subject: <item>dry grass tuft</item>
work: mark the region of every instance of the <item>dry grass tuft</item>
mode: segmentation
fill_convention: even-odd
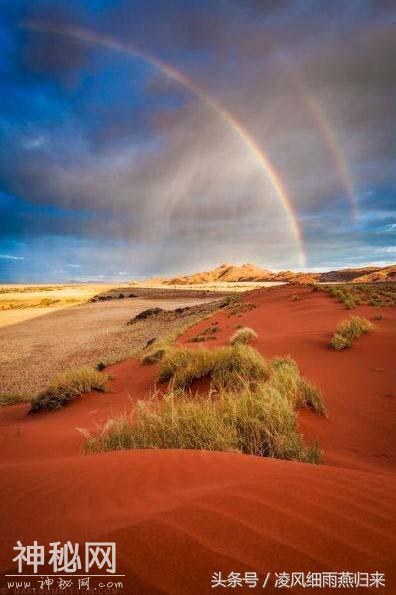
[[[143,448],[172,448],[218,450],[316,463],[320,462],[321,453],[316,443],[307,448],[298,430],[295,409],[299,407],[310,407],[321,414],[325,410],[320,392],[300,375],[297,364],[290,358],[276,359],[269,365],[257,351],[245,345],[234,345],[213,350],[201,349],[195,350],[175,349],[166,353],[161,363],[159,380],[171,380],[169,392],[162,398],[159,393],[149,400],[141,401],[131,415],[124,415],[106,424],[100,436],[88,436],[85,446],[85,452],[97,452],[116,449]],[[211,388],[206,396],[190,394],[187,390],[192,381],[206,376],[211,378]]]
[[[372,283],[351,283],[329,284],[316,285],[313,290],[326,292],[338,301],[344,305],[346,309],[353,309],[359,305],[367,305],[380,307],[396,305],[396,283],[391,281],[390,282]]]
[[[310,448],[306,447],[297,429],[296,417],[289,402],[281,396],[272,385],[262,384],[256,391],[247,385],[237,393],[231,392],[222,392],[215,400],[210,394],[204,399],[195,399],[188,395],[171,392],[164,400],[155,399],[140,402],[132,417],[124,416],[115,420],[104,428],[102,434],[96,437],[90,435],[85,444],[85,452],[98,452],[117,449],[144,448],[173,448],[226,451],[315,463],[319,463],[320,453],[316,445]]]
[[[245,385],[246,383],[252,386],[269,379],[269,368],[268,364],[258,351],[246,345],[237,344],[237,345],[222,347],[211,352],[213,355],[213,367],[211,373],[212,385],[215,389],[220,390],[224,389],[231,390],[236,390]]]
[[[141,362],[146,365],[160,362],[168,351],[169,351],[169,347],[165,346],[158,346],[150,351],[141,358]]]
[[[245,345],[235,345],[212,350],[204,349],[191,350],[184,348],[169,351],[162,360],[158,380],[162,382],[171,380],[175,389],[184,389],[190,386],[193,381],[210,376],[214,389],[231,388],[236,388],[247,382],[255,382],[266,379],[268,375],[268,366],[265,361],[257,351]]]
[[[323,414],[325,413],[323,398],[320,391],[307,380],[301,377],[297,363],[289,357],[275,359],[271,363],[271,369],[270,382],[280,393],[285,398],[290,402],[295,409],[306,407],[312,409],[316,412]]]
[[[211,351],[204,349],[199,349],[192,351],[186,348],[171,349],[165,356],[161,363],[158,379],[159,383],[171,380],[175,389],[182,388],[187,388],[192,382],[208,375],[211,371],[213,363]]]
[[[23,403],[30,402],[31,399],[27,396],[15,393],[9,393],[11,394],[4,393],[0,393],[0,408],[4,406],[13,405]]]
[[[342,350],[351,347],[352,343],[357,340],[360,336],[369,332],[374,329],[373,324],[363,317],[355,316],[342,322],[337,329],[336,333],[332,337],[330,343],[330,347],[335,350]]]
[[[88,367],[81,367],[64,373],[57,376],[51,385],[32,400],[30,412],[34,413],[45,410],[52,411],[63,407],[66,403],[75,399],[82,394],[93,390],[98,391],[104,391],[108,376],[102,374],[96,370]]]
[[[257,333],[252,329],[248,327],[242,327],[234,332],[229,341],[231,345],[242,344],[247,344],[252,340],[258,337]]]

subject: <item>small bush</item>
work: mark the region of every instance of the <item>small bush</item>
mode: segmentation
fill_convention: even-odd
[[[247,344],[252,340],[258,337],[257,333],[252,329],[248,327],[242,327],[233,333],[230,339],[230,345],[243,344]]]
[[[108,380],[108,376],[101,374],[96,370],[88,367],[83,367],[63,373],[57,376],[52,384],[35,398],[32,401],[30,412],[34,413],[44,410],[55,410],[60,408],[70,401],[78,397],[82,394],[93,390],[100,391],[104,391],[106,382]]]
[[[300,297],[296,294],[292,296],[291,299],[293,301],[299,301],[300,298],[298,298]]]
[[[372,324],[366,319],[360,316],[356,316],[342,322],[337,329],[330,342],[330,347],[335,350],[341,350],[350,347],[354,341],[358,339],[362,334],[366,334],[374,328]]]
[[[169,349],[170,348],[168,348],[164,346],[162,347],[158,347],[154,349],[153,349],[142,357],[141,362],[146,365],[149,364],[157,363],[162,360],[162,359]]]
[[[101,371],[102,371],[106,368],[106,364],[102,361],[100,361],[96,366],[96,370],[100,372]]]

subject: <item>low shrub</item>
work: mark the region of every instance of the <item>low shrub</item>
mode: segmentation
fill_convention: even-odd
[[[93,390],[98,391],[104,391],[108,376],[100,373],[95,369],[87,367],[81,367],[64,373],[57,376],[51,385],[32,400],[30,412],[33,413],[45,410],[55,410],[60,408],[68,402],[77,398],[82,394]]]
[[[257,333],[252,329],[248,327],[242,327],[233,333],[229,341],[231,345],[242,344],[247,344],[252,340],[258,337]]]

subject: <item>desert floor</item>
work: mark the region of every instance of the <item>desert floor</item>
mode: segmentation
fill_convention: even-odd
[[[170,291],[165,290],[146,297],[144,290],[141,297],[119,299],[74,305],[65,304],[57,306],[33,307],[14,310],[0,311],[0,393],[13,393],[31,396],[44,387],[57,372],[83,365],[95,365],[102,360],[117,360],[122,359],[142,348],[148,339],[161,333],[172,332],[173,323],[162,324],[160,329],[156,323],[129,327],[126,323],[139,313],[147,309],[157,307],[167,310],[207,303],[217,299],[218,294]],[[113,293],[106,288],[93,287],[79,294],[79,299],[92,298],[95,294],[108,295]],[[26,319],[10,324],[9,316],[16,313],[19,318],[23,313]],[[129,287],[125,295],[132,293]],[[119,295],[118,289],[114,294]]]
[[[16,324],[48,313],[57,310],[87,302],[92,297],[115,288],[114,285],[95,284],[59,285],[17,285],[0,285],[0,327]]]
[[[108,418],[128,410],[139,399],[146,398],[155,385],[157,366],[143,366],[133,358],[114,365],[109,370],[113,378],[106,393],[87,395],[58,412],[29,416],[26,403],[0,409],[0,446],[2,489],[0,495],[0,521],[1,529],[0,568],[3,575],[14,570],[12,549],[18,539],[23,543],[59,541],[117,541],[117,572],[123,574],[124,594],[201,594],[225,590],[211,588],[212,573],[256,571],[262,579],[270,572],[316,572],[320,571],[385,572],[387,587],[372,592],[395,593],[396,499],[395,455],[396,369],[393,359],[396,335],[396,309],[359,306],[353,313],[372,318],[381,312],[384,316],[373,333],[358,340],[349,351],[332,352],[327,344],[338,323],[350,315],[343,306],[322,292],[312,292],[311,288],[285,286],[257,291],[242,298],[257,306],[238,317],[228,317],[223,311],[212,315],[222,329],[208,347],[225,344],[238,323],[254,328],[260,336],[251,344],[266,357],[290,354],[298,363],[303,374],[323,390],[329,418],[302,411],[299,415],[300,428],[307,440],[317,439],[324,452],[324,463],[318,466],[235,454],[192,451],[123,451],[85,456],[80,455],[85,431],[96,432]],[[207,325],[207,320],[186,331],[178,340],[183,344]]]

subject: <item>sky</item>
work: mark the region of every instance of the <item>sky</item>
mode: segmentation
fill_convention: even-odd
[[[118,281],[207,270],[224,262],[239,263],[250,262],[271,270],[327,270],[341,267],[390,264],[396,261],[396,4],[390,0],[99,0],[92,2],[79,0],[0,0],[0,283],[23,282]]]

